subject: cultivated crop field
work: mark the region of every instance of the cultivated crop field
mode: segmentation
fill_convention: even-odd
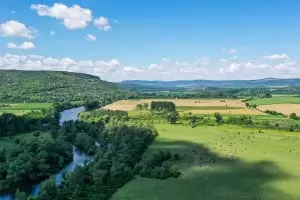
[[[257,108],[262,111],[270,110],[271,111],[275,111],[281,113],[288,116],[289,115],[292,113],[297,113],[295,114],[300,115],[300,97],[298,96],[287,95],[283,96],[274,96],[271,98],[262,98],[254,99],[247,102],[251,105],[257,105]]]
[[[252,200],[262,199],[265,200],[300,200],[300,167],[299,163],[300,157],[300,139],[297,133],[292,133],[270,130],[265,130],[251,129],[227,125],[214,127],[208,126],[200,126],[195,128],[179,125],[157,124],[154,126],[158,129],[159,135],[151,146],[147,153],[160,150],[167,150],[178,153],[182,156],[179,161],[173,161],[182,171],[181,177],[177,179],[160,180],[147,178],[137,178],[130,182],[122,188],[113,196],[112,200],[151,200],[155,199],[174,200],[188,199],[193,200],[199,199],[204,200],[241,200],[239,199]]]
[[[0,107],[0,114],[5,113],[13,113],[17,115],[22,115],[27,113],[33,110],[40,110],[49,108],[52,105],[49,103],[25,103],[21,104],[9,104],[8,103],[9,107]]]
[[[221,100],[223,99],[162,99],[143,99],[141,100],[124,100],[118,101],[104,107],[105,109],[116,110],[131,111],[135,110],[137,104],[141,104],[146,103],[151,104],[151,101],[169,101],[174,102],[176,106],[178,111],[183,113],[204,114],[213,114],[218,111],[221,114],[225,114],[248,115],[263,115],[265,114],[257,110],[253,109],[246,108],[244,103],[240,100],[227,99]]]

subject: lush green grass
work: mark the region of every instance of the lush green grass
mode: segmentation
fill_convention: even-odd
[[[285,117],[280,115],[269,115],[262,113],[262,115],[250,115],[251,118],[255,120],[277,120],[275,119],[282,120],[287,120],[289,119]],[[226,119],[231,116],[236,117],[242,116],[246,116],[248,115],[243,115],[227,114],[222,114],[223,119]],[[201,116],[206,117],[206,116],[213,117],[215,116],[212,114],[197,114],[197,116]]]
[[[19,104],[8,104],[12,107],[0,107],[0,114],[5,112],[6,113],[13,113],[17,115],[21,115],[29,112],[33,110],[37,110],[46,109],[50,107],[52,105],[49,103],[21,103]]]
[[[18,139],[23,140],[27,140],[35,138],[37,138],[37,137],[42,140],[52,140],[52,137],[50,132],[40,132],[39,136],[35,136],[33,135],[37,132],[29,132],[31,133],[26,133],[15,135],[10,137],[8,136],[4,137],[0,137],[0,148],[8,148],[14,145],[16,140]]]
[[[221,106],[176,106],[176,108],[178,111],[182,111],[197,110],[223,110],[238,109],[244,109],[240,107],[235,107],[227,106],[229,107]]]
[[[162,124],[163,125],[156,125],[160,135],[151,146],[147,153],[163,149],[180,153],[182,159],[175,164],[179,166],[183,174],[180,178],[176,179],[161,180],[142,178],[138,177],[126,185],[113,196],[111,200],[199,200],[238,200],[242,199],[247,200],[255,200],[259,199],[268,200],[293,200],[300,199],[300,169],[299,165],[300,155],[300,138],[294,133],[288,133],[276,131],[265,130],[261,134],[255,129],[245,129],[235,126],[226,126],[212,127],[202,126],[193,129],[187,126]]]
[[[294,96],[275,96],[271,98],[259,98],[248,101],[248,103],[252,105],[255,104],[259,106],[260,105],[280,104],[300,104],[300,97]]]

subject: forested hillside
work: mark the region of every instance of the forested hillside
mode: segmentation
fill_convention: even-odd
[[[102,80],[98,77],[85,74],[65,72],[45,71],[27,71],[5,70],[0,70],[0,102],[7,102],[11,103],[22,102],[52,102],[56,101],[60,102],[71,101],[83,101],[87,100],[108,101],[115,101],[113,100],[128,98],[131,94],[126,91],[121,89],[118,85]]]

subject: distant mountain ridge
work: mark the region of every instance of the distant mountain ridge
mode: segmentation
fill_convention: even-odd
[[[126,86],[134,86],[134,85],[142,87],[163,87],[172,88],[201,87],[226,87],[224,88],[233,87],[269,87],[300,86],[300,78],[287,79],[273,78],[270,77],[268,78],[252,80],[188,80],[166,81],[155,81],[133,80],[129,80],[123,81],[119,84]]]

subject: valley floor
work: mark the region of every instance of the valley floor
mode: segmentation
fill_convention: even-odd
[[[260,131],[256,129],[250,129],[227,125],[214,127],[208,126],[200,126],[193,129],[187,126],[179,125],[157,124],[159,135],[149,149],[147,153],[160,150],[170,150],[172,153],[177,152],[181,155],[181,159],[175,164],[179,167],[183,173],[181,177],[177,179],[159,180],[138,177],[121,188],[112,198],[112,200],[220,200],[238,200],[242,199],[247,200],[300,200],[300,137],[295,133],[290,133],[271,130],[266,130]]]

